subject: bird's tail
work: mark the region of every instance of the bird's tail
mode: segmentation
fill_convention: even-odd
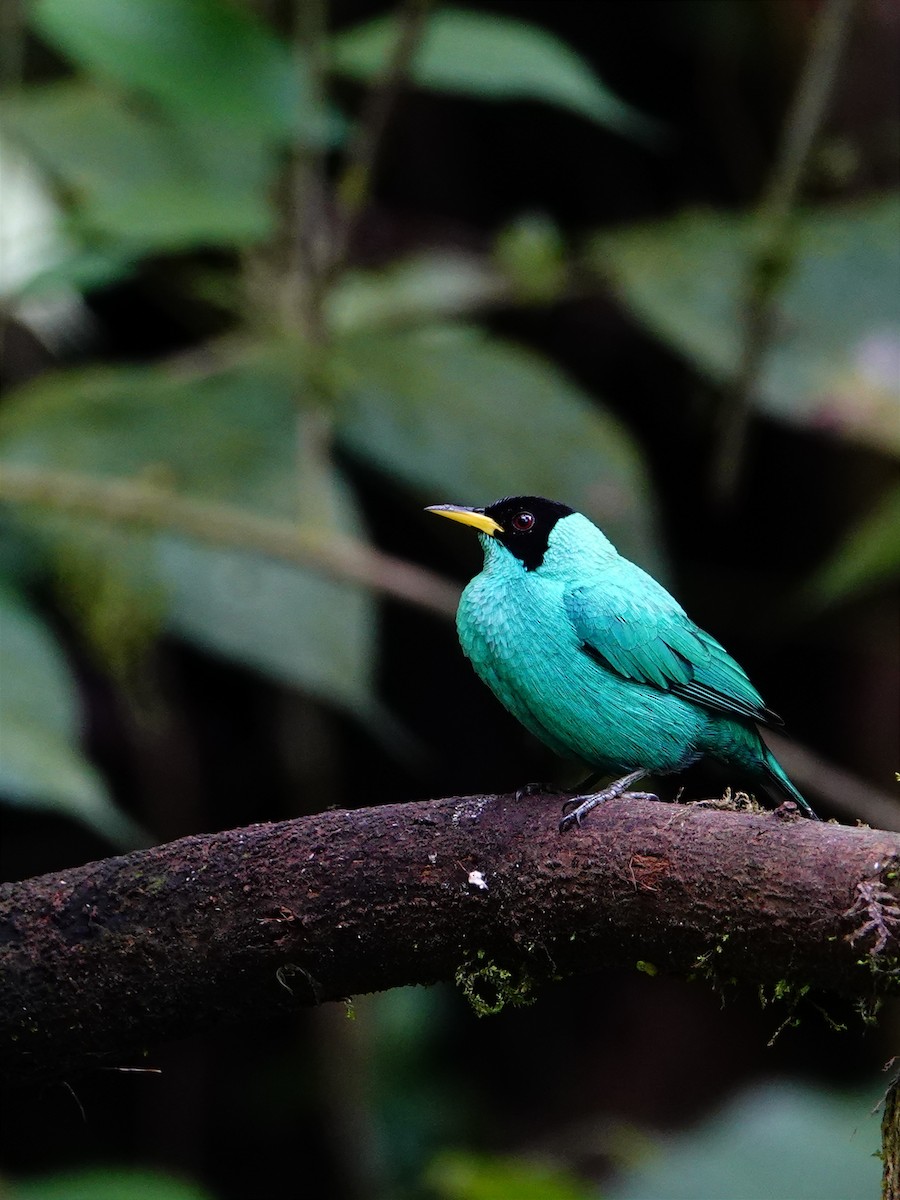
[[[799,806],[806,816],[816,820],[820,819],[807,801],[793,784],[772,753],[764,746],[764,772],[772,786],[776,788],[779,792],[785,794]]]

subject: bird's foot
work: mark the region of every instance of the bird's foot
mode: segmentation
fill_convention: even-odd
[[[558,827],[561,833],[575,825],[580,826],[588,812],[606,801],[626,796],[631,799],[641,799],[658,800],[658,796],[652,793],[628,791],[630,785],[646,776],[647,770],[638,770],[610,784],[606,789],[594,794],[573,796],[563,804],[563,816]]]

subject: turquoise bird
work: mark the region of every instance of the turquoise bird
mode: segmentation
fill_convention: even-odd
[[[620,555],[603,533],[587,518],[564,504],[534,496],[503,498],[482,509],[440,504],[426,510],[476,528],[484,553],[484,569],[464,588],[456,622],[462,648],[480,677],[517,720],[560,756],[579,759],[591,769],[590,785],[608,775],[620,776],[604,790],[571,798],[560,830],[579,823],[597,804],[624,795],[655,798],[629,789],[647,775],[680,772],[706,755],[734,769],[738,775],[792,799],[810,818],[816,815],[763,742],[758,727],[782,722],[765,704],[741,667],[716,640],[692,622],[674,598],[653,577]]]

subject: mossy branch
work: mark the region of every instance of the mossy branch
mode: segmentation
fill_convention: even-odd
[[[900,835],[800,820],[786,807],[769,814],[630,800],[608,802],[578,831],[558,833],[558,800],[547,796],[476,796],[343,811],[198,837],[0,887],[0,1064],[10,1080],[62,1078],[109,1059],[122,1063],[158,1041],[229,1022],[259,1021],[301,1006],[398,986],[456,979],[482,1011],[525,999],[537,984],[564,976],[618,965],[780,994],[828,991],[855,998],[866,1009],[900,988],[898,921]]]

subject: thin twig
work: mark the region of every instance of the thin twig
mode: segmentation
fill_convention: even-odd
[[[86,475],[12,464],[0,464],[0,500],[59,511],[68,514],[195,538],[206,543],[233,548],[321,572],[339,580],[354,583],[445,617],[455,614],[459,591],[455,585],[423,568],[384,553],[354,539],[328,529],[298,525],[286,520],[256,515],[234,506],[194,499],[145,481],[126,479],[101,479]]]
[[[323,345],[327,339],[323,321],[324,264],[327,257],[326,243],[327,235],[326,192],[323,151],[321,147],[309,145],[299,135],[291,156],[287,197],[283,215],[285,240],[290,249],[285,282],[289,299],[285,315],[291,329],[300,329],[311,346]],[[294,0],[294,51],[299,72],[305,77],[313,106],[325,113],[325,47],[326,13],[324,0]]]
[[[5,0],[0,5],[0,96],[9,96],[21,87],[24,69],[25,19],[23,6],[20,0]],[[11,306],[9,300],[0,294],[0,368],[4,362],[9,325],[11,317]],[[0,261],[0,285],[4,276],[3,263]],[[3,220],[2,199],[0,195],[0,224]],[[4,238],[0,230],[0,253],[3,247]]]
[[[325,517],[332,478],[332,455],[333,427],[328,362],[331,334],[327,319],[328,264],[333,256],[331,221],[323,146],[306,144],[298,135],[290,169],[290,184],[284,213],[285,239],[292,248],[286,267],[285,291],[296,307],[287,306],[289,332],[299,331],[311,354],[311,366],[306,379],[305,395],[297,397],[296,427],[296,469],[298,514],[303,521],[315,525]],[[294,55],[304,72],[314,107],[323,115],[327,105],[327,64],[326,60],[327,0],[295,0],[293,25]]]
[[[362,216],[371,193],[376,164],[382,148],[389,119],[409,74],[413,58],[422,36],[432,0],[406,0],[398,14],[398,36],[391,55],[380,78],[369,92],[355,133],[350,143],[345,166],[338,182],[337,197],[339,220],[330,274],[333,279],[342,267],[350,250]]]
[[[719,442],[715,452],[712,479],[713,492],[720,501],[728,501],[735,495],[745,443],[753,395],[776,332],[776,301],[796,259],[797,245],[793,232],[792,219],[811,156],[837,82],[839,65],[847,41],[856,0],[824,0],[814,25],[808,56],[787,119],[775,166],[757,213],[758,240],[747,271],[743,309],[744,333],[741,357],[733,386],[726,400]]]

